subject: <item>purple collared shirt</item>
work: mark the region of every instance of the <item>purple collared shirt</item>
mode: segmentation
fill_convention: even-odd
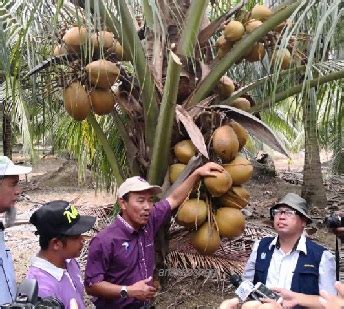
[[[154,240],[155,236],[162,224],[166,222],[171,216],[171,208],[167,200],[164,199],[156,203],[152,209],[148,223],[142,228],[138,230],[133,229],[121,216],[117,216],[114,222],[97,234],[90,242],[87,263],[85,271],[85,287],[103,281],[110,282],[119,285],[128,286],[153,275],[155,264],[155,255]],[[97,308],[138,308],[146,303],[132,298],[118,298],[110,300],[101,298],[96,298],[94,302]]]
[[[38,294],[41,297],[54,297],[60,300],[64,305],[66,309],[70,309],[70,301],[74,298],[76,301],[79,309],[85,308],[83,300],[84,287],[81,278],[79,266],[75,259],[66,260],[66,269],[59,268],[46,260],[38,257],[34,257],[31,262],[27,275],[28,279],[37,279],[39,289]]]

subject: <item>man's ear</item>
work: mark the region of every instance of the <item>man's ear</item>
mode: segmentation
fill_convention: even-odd
[[[52,238],[49,242],[49,247],[50,247],[55,251],[57,251],[63,247],[63,244],[61,240],[56,237]]]
[[[125,199],[121,198],[119,198],[118,201],[119,207],[120,205],[121,210],[126,210],[127,205],[127,201]]]

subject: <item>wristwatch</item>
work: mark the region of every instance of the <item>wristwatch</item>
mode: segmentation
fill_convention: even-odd
[[[120,297],[122,298],[126,298],[128,297],[128,293],[127,286],[122,286],[120,292]]]

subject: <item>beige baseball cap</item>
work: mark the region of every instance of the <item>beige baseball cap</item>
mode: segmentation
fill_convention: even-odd
[[[130,192],[138,192],[148,190],[152,190],[153,194],[158,194],[162,192],[162,190],[160,186],[155,185],[151,185],[143,178],[139,176],[134,176],[125,180],[120,186],[117,191],[117,194],[118,198],[122,198],[125,195]]]
[[[24,166],[20,165],[16,165],[6,156],[0,156],[0,177],[5,176],[9,176],[26,174],[31,172],[32,171],[32,167]]]

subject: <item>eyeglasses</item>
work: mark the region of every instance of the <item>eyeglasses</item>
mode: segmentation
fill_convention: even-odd
[[[297,211],[296,210],[288,209],[273,209],[272,211],[272,215],[275,216],[281,216],[283,214],[287,217],[291,217],[293,215],[297,214]]]

